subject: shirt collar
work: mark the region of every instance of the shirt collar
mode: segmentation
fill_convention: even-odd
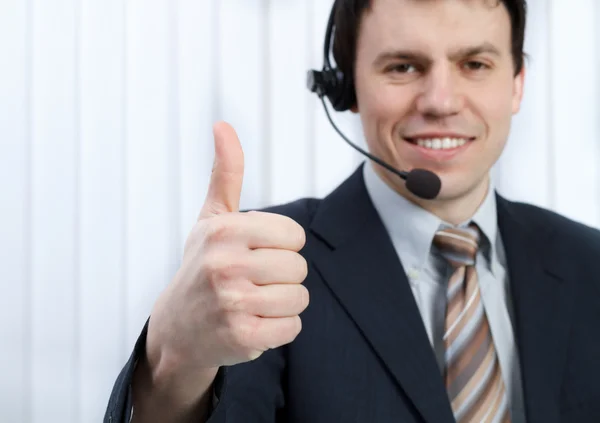
[[[372,162],[366,162],[363,168],[363,172],[366,189],[399,255],[403,265],[420,270],[426,263],[436,231],[442,228],[451,226],[432,213],[411,202],[390,188],[379,176],[374,170]],[[497,226],[496,200],[493,183],[490,181],[488,192],[483,202],[471,219],[461,223],[458,227],[466,227],[471,221],[478,225],[487,242],[482,242],[482,249],[489,267],[494,273],[496,266],[494,258],[496,254]]]

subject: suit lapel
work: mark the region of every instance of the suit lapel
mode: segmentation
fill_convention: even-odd
[[[324,242],[311,259],[315,267],[353,320],[403,391],[427,422],[454,422],[441,374],[431,347],[416,303],[404,271],[387,233],[374,208],[364,186],[361,167],[349,180],[324,200],[311,226],[312,232]]]
[[[454,422],[446,391],[417,306],[404,271],[386,231],[365,189],[361,166],[350,178],[322,202],[309,229],[323,243],[316,243],[309,259],[356,324],[399,386],[427,422]],[[518,206],[497,195],[498,223],[505,251],[515,316],[515,333],[520,362],[527,421],[531,423],[556,421],[556,399],[559,395],[562,370],[566,361],[568,340],[575,295],[573,284],[568,284],[567,266],[561,260],[560,245],[553,237],[551,229],[540,225],[536,219],[540,215],[526,206]]]
[[[559,395],[561,377],[566,358],[569,331],[574,303],[574,287],[566,282],[566,276],[559,252],[560,246],[553,239],[550,228],[538,226],[533,213],[529,219],[525,218],[530,211],[524,208],[517,214],[516,206],[497,195],[499,226],[506,253],[510,284],[515,313],[516,341],[520,359],[525,404],[528,423],[557,421],[556,400]]]

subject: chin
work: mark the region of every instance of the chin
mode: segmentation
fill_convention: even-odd
[[[465,180],[468,178],[462,178],[452,175],[448,175],[438,174],[442,181],[442,187],[440,193],[437,198],[440,200],[456,200],[462,198],[466,198],[485,194],[487,190],[487,183],[488,179],[487,177],[477,180]]]

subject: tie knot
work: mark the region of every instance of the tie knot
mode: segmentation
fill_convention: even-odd
[[[453,267],[459,267],[467,265],[474,265],[477,252],[479,245],[479,230],[473,223],[467,228],[449,228],[437,231],[434,237],[433,244],[438,247],[443,257],[447,259]]]

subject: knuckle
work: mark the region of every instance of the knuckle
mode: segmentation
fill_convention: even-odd
[[[226,332],[230,338],[234,337],[237,326],[238,328],[240,319],[239,314],[235,313],[226,313],[221,315],[223,323],[222,327],[224,327]]]
[[[216,277],[221,280],[228,280],[235,279],[239,272],[237,263],[233,262],[226,262],[219,266],[215,274]]]
[[[237,326],[233,330],[235,341],[237,345],[241,348],[249,348],[257,339],[259,334],[259,330],[260,322],[258,319],[244,318],[237,322]]]
[[[233,345],[234,349],[239,349],[244,347],[245,343],[245,339],[243,339],[240,329],[242,324],[242,320],[240,315],[236,313],[227,313],[224,318],[226,331],[229,342]]]
[[[206,243],[211,244],[217,244],[228,241],[234,236],[235,232],[234,226],[223,217],[223,216],[213,218],[206,226],[204,238]]]
[[[220,283],[222,279],[222,261],[218,254],[214,253],[207,253],[203,255],[200,267],[201,267],[201,272],[206,280],[208,281],[213,290],[217,291]]]
[[[203,274],[209,281],[214,289],[218,289],[223,281],[231,280],[243,276],[246,268],[246,265],[237,257],[232,254],[220,253],[213,252],[205,255],[201,265]]]
[[[219,288],[215,293],[217,304],[221,310],[232,312],[243,311],[245,308],[245,300],[246,296],[243,291],[237,283],[232,283],[231,281],[221,284]]]

